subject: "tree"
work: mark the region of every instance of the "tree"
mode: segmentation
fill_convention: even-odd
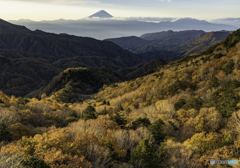
[[[102,105],[105,105],[106,104],[106,100],[103,100]]]
[[[14,140],[18,140],[22,138],[22,136],[33,136],[33,134],[29,129],[29,128],[25,126],[20,123],[16,123],[16,124],[11,125],[9,128],[10,133],[12,134],[12,139]]]
[[[0,142],[3,141],[11,141],[12,140],[12,136],[7,125],[3,122],[0,124]]]
[[[21,163],[24,167],[29,168],[34,168],[32,167],[37,168],[50,168],[50,166],[42,159],[37,158],[37,156],[35,155],[33,156],[28,156],[21,161]]]
[[[225,117],[227,117],[231,116],[232,113],[238,109],[237,104],[240,100],[240,96],[233,90],[240,86],[240,83],[236,80],[229,80],[219,89],[214,92],[211,96],[208,104],[211,106],[215,106],[220,113]]]
[[[182,109],[182,106],[186,104],[185,100],[183,99],[179,99],[178,102],[177,101],[174,105],[174,107],[176,111],[180,109],[181,107]]]
[[[158,159],[157,155],[154,150],[152,144],[149,140],[149,138],[145,137],[134,150],[131,155],[130,163],[134,165],[140,164],[142,166],[148,168],[153,168],[158,167]]]
[[[162,142],[165,136],[165,133],[162,127],[164,124],[164,123],[160,118],[158,119],[152,123],[153,124],[148,127],[148,128],[152,133],[153,137],[154,137],[157,144],[161,144],[159,143]]]
[[[151,124],[150,120],[146,117],[142,118],[140,117],[138,118],[134,121],[132,123],[132,127],[133,129],[137,129],[138,127],[143,126],[147,127],[151,125]]]
[[[211,78],[208,83],[208,88],[210,89],[215,88],[219,86],[219,79],[218,78],[214,76],[214,77]]]
[[[94,107],[90,105],[85,109],[83,111],[83,116],[84,120],[92,119],[96,119],[97,118],[96,115],[96,111]]]
[[[223,70],[227,75],[231,73],[232,73],[234,67],[234,63],[232,59],[231,59],[229,63],[227,64],[226,65],[223,69]]]
[[[194,108],[192,109],[200,110],[201,107],[203,103],[202,99],[198,97],[199,98],[194,98],[191,100],[190,101],[190,102],[185,105],[185,110],[188,110]]]
[[[117,124],[123,128],[127,122],[124,117],[117,112],[115,116],[114,115],[113,119]]]

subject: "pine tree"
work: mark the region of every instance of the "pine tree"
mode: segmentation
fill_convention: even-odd
[[[134,165],[141,164],[141,167],[152,168],[158,167],[158,159],[157,155],[154,150],[152,144],[147,137],[145,138],[144,138],[134,150],[131,155],[130,163]]]
[[[148,128],[152,133],[152,134],[154,137],[157,144],[161,144],[159,143],[162,142],[165,136],[165,135],[164,131],[162,127],[164,124],[164,123],[160,118],[158,119],[152,123],[153,124],[148,127]]]
[[[134,129],[138,129],[136,128],[144,126],[147,127],[151,125],[151,124],[150,120],[146,117],[142,118],[140,117],[138,118],[134,121],[132,123],[132,128]]]
[[[107,103],[106,100],[103,100],[102,105],[105,105]]]
[[[83,116],[84,120],[92,119],[96,119],[97,118],[96,115],[96,111],[94,107],[90,105],[85,109],[83,111]]]
[[[115,116],[113,118],[116,123],[123,128],[127,122],[124,117],[117,112]]]
[[[12,136],[7,125],[3,122],[0,124],[0,142],[3,141],[11,141],[12,140]]]

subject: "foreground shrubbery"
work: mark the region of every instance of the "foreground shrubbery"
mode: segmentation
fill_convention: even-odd
[[[228,44],[222,43],[195,57],[189,57],[168,65],[154,73],[134,80],[120,83],[114,83],[114,86],[106,86],[86,101],[75,103],[65,103],[58,101],[59,97],[53,94],[49,97],[42,95],[41,100],[9,97],[0,91],[0,165],[7,167],[32,167],[77,168],[81,167],[92,168],[130,168],[139,167],[143,168],[156,167],[210,167],[209,160],[213,159],[220,160],[239,160],[240,156],[240,109],[240,73],[239,48],[229,48]],[[233,44],[236,40],[227,39]]]

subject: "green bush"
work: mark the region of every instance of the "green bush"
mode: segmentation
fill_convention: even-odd
[[[223,136],[222,141],[225,146],[229,146],[233,144],[233,142],[230,137],[229,135],[224,135],[224,138]]]
[[[240,96],[236,93],[235,94],[234,89],[238,88],[240,85],[240,83],[236,80],[231,80],[229,81],[228,81],[219,89],[212,94],[208,102],[209,106],[215,106],[221,114],[225,117],[231,116],[232,112],[238,110],[237,105],[237,104],[240,100]]]
[[[199,55],[205,55],[212,54],[215,49],[218,45],[217,43],[216,45],[215,45],[211,47],[205,51],[204,51]]]
[[[128,113],[132,112],[133,111],[129,108],[127,108],[126,111]]]
[[[168,121],[172,126],[176,132],[176,130],[180,130],[179,129],[172,121]]]
[[[96,111],[94,107],[90,105],[85,109],[83,111],[83,119],[85,120],[92,119],[96,119],[97,118],[96,113]]]
[[[72,122],[80,120],[79,119],[79,118],[72,116],[68,117],[67,117],[66,121],[68,122]]]
[[[189,101],[191,102],[188,102],[185,106],[185,110],[193,109],[200,110],[201,106],[202,106],[203,102],[201,98],[193,98],[193,99]]]
[[[34,135],[32,131],[27,127],[24,125],[20,123],[15,123],[17,124],[12,124],[9,128],[9,130],[12,136],[12,140],[18,140],[22,138],[23,136],[28,137],[32,136]]]
[[[19,97],[17,99],[18,104],[23,104],[24,105],[28,103],[29,102],[29,98],[25,98]]]
[[[106,146],[107,147],[109,151],[109,155],[111,158],[111,162],[115,160],[119,160],[119,156],[117,152],[115,152],[115,149],[113,145],[110,140],[109,140]]]
[[[7,141],[8,142],[12,140],[12,135],[9,130],[8,126],[3,122],[0,124],[0,142],[3,141]]]
[[[28,156],[24,158],[21,162],[21,165],[26,167],[27,168],[50,168],[50,167],[43,159],[39,159],[36,155],[32,156]]]
[[[204,58],[203,61],[205,63],[208,61],[210,61],[210,57],[212,56],[208,56]]]
[[[166,134],[165,135],[165,131],[164,131],[162,126],[164,125],[164,121],[163,123],[162,119],[158,118],[160,119],[158,119],[152,123],[153,124],[148,127],[148,128],[151,132],[154,138],[155,138],[155,142],[158,144],[160,144],[160,142],[162,142]]]
[[[151,168],[155,168],[159,167],[158,164],[158,159],[157,155],[154,150],[152,144],[149,140],[148,138],[144,138],[134,150],[131,155],[130,163],[133,165],[136,165],[141,164],[140,168],[141,167]]]
[[[152,103],[151,99],[150,101],[149,99],[148,102],[143,106],[145,107],[150,106]]]
[[[219,86],[219,82],[218,78],[214,76],[215,77],[212,77],[208,83],[208,88],[210,89],[215,88]]]
[[[220,53],[217,54],[216,55],[215,53],[214,58],[218,59],[222,57],[223,55]]]
[[[73,111],[70,116],[77,118],[79,118],[79,117],[76,112],[77,111]]]
[[[177,79],[169,88],[169,92],[172,96],[178,92],[180,90],[184,90],[189,87],[189,84],[185,83],[186,82],[180,81],[177,77]]]
[[[234,67],[234,63],[232,59],[231,59],[229,63],[223,68],[223,70],[227,75],[231,73],[232,73]]]
[[[147,127],[151,125],[151,123],[149,119],[145,117],[144,118],[138,117],[140,118],[134,119],[136,120],[132,122],[132,127],[133,129],[137,129],[139,127],[143,126]]]
[[[182,108],[184,104],[185,106],[186,103],[184,99],[179,99],[178,102],[177,101],[174,105],[174,107],[176,111]]]
[[[121,104],[119,104],[116,110],[116,112],[119,112],[124,110]]]

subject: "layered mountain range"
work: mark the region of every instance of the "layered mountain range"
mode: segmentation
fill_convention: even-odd
[[[229,35],[231,34],[231,31],[205,32],[201,30],[188,30],[176,32],[176,31],[169,30],[169,31],[158,32],[154,33],[150,33],[144,34],[139,37],[134,36],[117,38],[107,39],[105,40],[113,42],[121,47],[141,56],[149,60],[159,59],[163,59],[171,61],[178,59],[184,56],[193,54],[197,54],[218,43],[225,39]]]
[[[156,22],[152,22],[142,21],[138,19],[130,18],[122,18],[114,17],[110,14],[103,10],[102,10],[86,18],[81,19],[77,20],[66,20],[62,19],[50,21],[37,21],[39,22],[28,20],[11,20],[10,22],[15,24],[24,25],[28,28],[32,30],[39,29],[47,32],[60,33],[66,33],[76,35],[78,36],[91,37],[98,39],[114,38],[118,37],[133,36],[140,36],[145,33],[150,32],[158,32],[171,30],[175,31],[192,30],[214,31],[228,30],[232,31],[237,29],[237,27],[224,24],[216,23],[211,23],[203,20],[199,20],[191,18],[182,18],[177,20]]]
[[[102,41],[86,37],[80,37],[64,33],[60,34],[48,33],[37,29],[33,31],[25,27],[12,24],[0,19],[0,90],[9,95],[21,96],[40,97],[42,93],[52,94],[56,90],[55,85],[49,83],[54,77],[69,68],[82,67],[91,69],[85,70],[79,69],[77,73],[84,76],[90,72],[96,73],[96,76],[102,76],[103,81],[100,85],[90,84],[85,81],[73,79],[73,87],[79,82],[84,86],[93,86],[91,87],[83,87],[79,94],[85,93],[88,94],[95,92],[104,84],[108,85],[112,82],[122,81],[142,76],[154,72],[154,70],[166,64],[166,61],[179,59],[187,54],[198,53],[208,47],[221,41],[232,32],[224,31],[207,33],[201,30],[179,31],[181,32],[168,31],[144,34],[140,37],[127,37]],[[62,88],[69,83],[61,78],[57,77],[61,84],[56,84]],[[107,76],[114,76],[114,80],[105,80]],[[106,70],[101,69],[97,70],[90,68],[99,68],[104,66]],[[90,88],[90,92],[85,90]],[[97,83],[95,80],[93,83]]]
[[[112,70],[117,70],[123,68],[127,68],[145,62],[143,58],[123,49],[111,42],[105,41],[101,41],[90,38],[78,37],[64,34],[60,35],[45,32],[38,30],[32,31],[22,26],[14,25],[0,19],[0,60],[1,64],[0,79],[0,89],[9,95],[13,94],[17,96],[23,96],[32,91],[47,84],[53,77],[69,67],[106,67]]]

